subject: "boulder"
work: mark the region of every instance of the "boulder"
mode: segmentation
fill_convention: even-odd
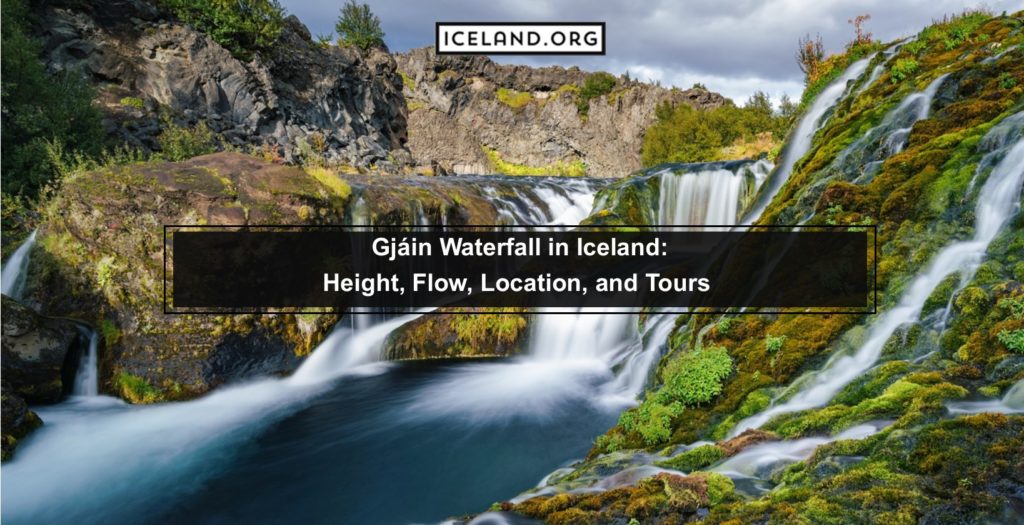
[[[0,388],[0,408],[2,432],[0,439],[0,448],[2,448],[2,461],[6,461],[12,458],[15,449],[19,440],[35,429],[42,425],[42,421],[35,412],[29,410],[25,401],[19,396],[13,393],[5,382]]]
[[[0,337],[2,344],[2,369],[4,385],[11,393],[31,403],[55,403],[71,389],[83,340],[80,328],[73,321],[42,316],[4,294],[2,298],[2,333]]]

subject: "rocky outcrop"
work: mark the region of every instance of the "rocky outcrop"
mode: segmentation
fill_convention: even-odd
[[[404,80],[404,94],[409,106],[408,127],[409,149],[420,164],[436,163],[444,170],[459,173],[491,173],[497,170],[495,159],[515,165],[538,167],[584,162],[587,176],[622,177],[641,167],[639,153],[644,131],[655,119],[655,108],[661,102],[684,103],[700,108],[717,107],[729,102],[719,94],[700,89],[677,90],[620,78],[611,92],[591,100],[586,115],[581,115],[576,103],[588,73],[575,68],[548,67],[542,68],[497,64],[484,56],[437,56],[431,48],[422,48],[394,56]]]
[[[287,18],[282,35],[269,56],[258,56],[247,63],[237,59],[207,35],[181,23],[152,4],[139,0],[121,0],[93,4],[88,2],[54,3],[41,10],[38,31],[45,44],[45,59],[50,70],[80,70],[98,86],[109,129],[127,142],[153,150],[159,149],[155,139],[160,130],[159,114],[163,108],[185,125],[203,120],[229,144],[238,147],[271,144],[287,160],[295,160],[303,143],[317,142],[327,160],[359,166],[395,167],[409,162],[405,141],[405,108],[394,60],[383,50],[374,50],[364,57],[356,49],[321,45],[312,41],[308,30],[294,16]]]
[[[0,438],[1,461],[6,461],[12,458],[19,440],[35,429],[42,425],[42,421],[35,412],[29,410],[24,399],[13,393],[5,382],[0,388],[0,407],[2,434]]]
[[[398,328],[389,335],[384,345],[384,356],[389,360],[467,357],[503,357],[520,353],[525,345],[529,316],[524,314],[445,313],[425,315]]]
[[[71,320],[43,317],[29,308],[4,295],[2,299],[2,368],[4,386],[14,395],[34,403],[55,403],[71,389],[83,342],[80,328]]]
[[[292,166],[270,163],[249,155],[225,152],[198,157],[183,163],[154,162],[124,166],[77,174],[65,179],[61,191],[43,213],[27,281],[25,302],[41,311],[82,320],[96,326],[101,334],[100,368],[101,390],[138,402],[195,397],[221,384],[261,375],[285,374],[295,369],[339,318],[335,315],[164,315],[163,310],[163,224],[343,224],[351,222],[381,224],[445,223],[450,224],[494,224],[497,214],[492,198],[473,185],[459,185],[447,178],[341,175],[320,168],[312,175]]]

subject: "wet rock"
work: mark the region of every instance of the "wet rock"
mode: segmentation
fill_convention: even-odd
[[[421,359],[447,357],[502,357],[517,354],[524,350],[529,319],[528,315],[462,314],[453,313],[423,316],[398,328],[389,335],[384,347],[384,354],[387,359]]]
[[[747,448],[764,442],[778,440],[779,438],[776,434],[758,429],[747,429],[739,435],[719,443],[718,446],[724,450],[729,457],[737,454]]]
[[[13,393],[5,382],[0,389],[0,413],[2,413],[0,444],[2,448],[2,461],[6,461],[12,458],[18,441],[35,429],[42,425],[42,421],[33,411],[29,410],[24,400],[19,396]]]
[[[40,316],[29,308],[4,295],[2,299],[2,368],[4,383],[9,392],[34,403],[55,403],[71,388],[82,342],[79,328],[73,321]]]

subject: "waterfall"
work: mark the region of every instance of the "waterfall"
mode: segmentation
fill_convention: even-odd
[[[745,204],[749,203],[773,166],[768,161],[762,160],[752,164],[746,164],[731,170],[716,164],[709,164],[706,169],[699,168],[682,170],[677,167],[667,168],[660,172],[660,187],[658,209],[658,225],[731,225],[737,222]]]
[[[1021,128],[1017,127],[1015,142],[1009,142],[1008,136],[1004,137],[1006,154],[989,175],[978,196],[975,213],[975,233],[971,239],[948,245],[933,258],[927,270],[912,281],[897,305],[882,315],[869,327],[865,343],[852,355],[834,355],[821,370],[814,372],[804,386],[787,400],[740,422],[729,435],[734,436],[746,429],[759,427],[777,415],[824,406],[843,388],[866,371],[876,363],[887,340],[902,325],[916,321],[928,297],[947,276],[959,272],[962,282],[968,282],[982,261],[989,244],[995,237],[1003,225],[1018,209],[1024,174],[1024,140],[1020,139]]]
[[[781,160],[769,176],[766,184],[751,210],[746,213],[742,224],[751,224],[758,219],[788,179],[798,161],[809,151],[815,134],[826,122],[829,111],[841,100],[848,90],[848,85],[863,74],[874,55],[852,63],[841,76],[829,84],[814,100],[810,107],[800,119],[795,129],[790,135],[781,155]]]
[[[77,396],[98,396],[98,346],[99,336],[97,332],[91,329],[88,331],[89,343],[85,355],[81,358],[76,375],[73,388],[72,395]]]
[[[752,446],[716,465],[709,470],[725,474],[732,478],[768,478],[771,470],[785,463],[791,463],[807,459],[820,445],[843,439],[862,439],[878,432],[881,426],[872,424],[855,425],[832,437],[811,437],[793,440],[769,442]]]
[[[844,173],[856,183],[868,183],[885,160],[904,149],[913,126],[918,121],[928,117],[933,99],[948,74],[936,78],[922,91],[913,93],[904,98],[897,106],[886,114],[880,123],[870,129],[841,152],[833,163],[835,167]]]
[[[993,413],[1016,414],[1024,413],[1024,379],[1014,384],[1004,395],[1001,399],[988,401],[971,401],[951,402],[946,406],[951,414],[973,414],[985,412]]]
[[[37,232],[33,231],[28,237],[16,250],[3,266],[0,272],[0,290],[3,294],[16,299],[20,299],[24,291],[26,274],[30,259],[30,253],[35,244]]]

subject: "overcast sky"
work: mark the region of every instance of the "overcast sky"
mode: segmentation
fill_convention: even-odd
[[[868,12],[872,17],[865,27],[883,42],[914,34],[933,19],[981,5],[995,12],[1023,9],[1021,0],[702,0],[637,0],[620,2],[504,0],[445,0],[432,2],[405,0],[356,0],[367,3],[382,22],[387,46],[394,52],[434,44],[434,21],[605,21],[607,25],[607,55],[599,57],[568,56],[554,57],[516,56],[493,57],[503,63],[578,65],[585,70],[604,70],[620,74],[628,71],[632,77],[687,88],[698,82],[741,103],[756,90],[763,90],[776,99],[786,92],[795,99],[803,89],[802,76],[793,58],[799,36],[820,33],[828,51],[838,51],[852,38],[853,29],[846,20]],[[281,0],[288,11],[298,16],[316,34],[331,34],[342,1],[304,0]]]

